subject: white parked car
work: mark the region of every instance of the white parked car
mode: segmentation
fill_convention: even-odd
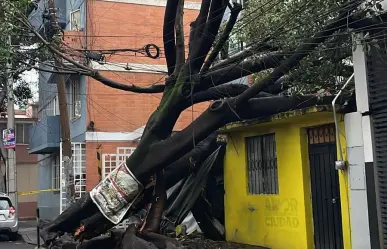
[[[2,193],[0,193],[0,234],[7,234],[10,238],[12,240],[16,239],[18,234],[18,219],[17,215],[16,210],[10,199],[6,194]]]

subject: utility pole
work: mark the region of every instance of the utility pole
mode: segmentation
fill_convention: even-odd
[[[7,190],[8,194],[17,211],[18,204],[17,185],[17,179],[16,158],[15,147],[11,148],[8,148],[7,168],[6,172],[7,176]],[[7,104],[7,129],[13,129],[15,132],[15,113],[14,106],[13,83],[13,78],[11,74],[9,69],[12,68],[11,64],[9,61],[7,64]],[[11,37],[9,37],[9,46],[12,45],[11,41]]]
[[[75,202],[74,172],[72,162],[72,153],[70,132],[69,117],[68,112],[66,95],[65,82],[64,75],[59,73],[57,76],[57,88],[59,104],[60,117],[61,131],[62,153],[62,161],[64,169],[65,175],[66,188],[66,192],[67,206]],[[51,22],[51,26],[54,31],[56,31],[55,34],[61,34],[59,26],[57,20],[55,4],[55,0],[49,0],[49,13]],[[55,57],[55,65],[57,72],[62,66],[62,59],[58,57]]]

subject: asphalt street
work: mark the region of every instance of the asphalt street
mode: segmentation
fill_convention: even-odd
[[[8,241],[0,240],[0,248],[3,249],[33,249],[37,246],[27,244],[23,242],[19,241],[14,241],[10,242]]]
[[[5,235],[0,235],[0,249],[33,249],[37,246],[33,245],[31,245],[24,242],[21,237],[19,239],[21,240],[17,241],[8,241],[8,237]],[[26,229],[30,229],[36,227],[36,221],[34,220],[32,221],[19,221],[19,231],[25,230]]]

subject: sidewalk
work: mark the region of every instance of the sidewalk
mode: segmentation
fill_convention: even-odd
[[[19,233],[22,238],[23,241],[29,244],[36,245],[37,245],[37,234],[36,221],[34,220],[30,221],[19,221]],[[41,244],[44,242],[40,239]]]

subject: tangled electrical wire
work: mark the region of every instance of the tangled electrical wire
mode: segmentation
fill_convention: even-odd
[[[97,61],[99,62],[105,60],[105,55],[113,55],[120,52],[131,52],[141,54],[152,59],[156,59],[160,57],[160,49],[157,45],[153,44],[147,44],[141,48],[137,49],[133,49],[129,48],[121,49],[100,50],[82,50],[84,51],[87,58],[91,60]]]

